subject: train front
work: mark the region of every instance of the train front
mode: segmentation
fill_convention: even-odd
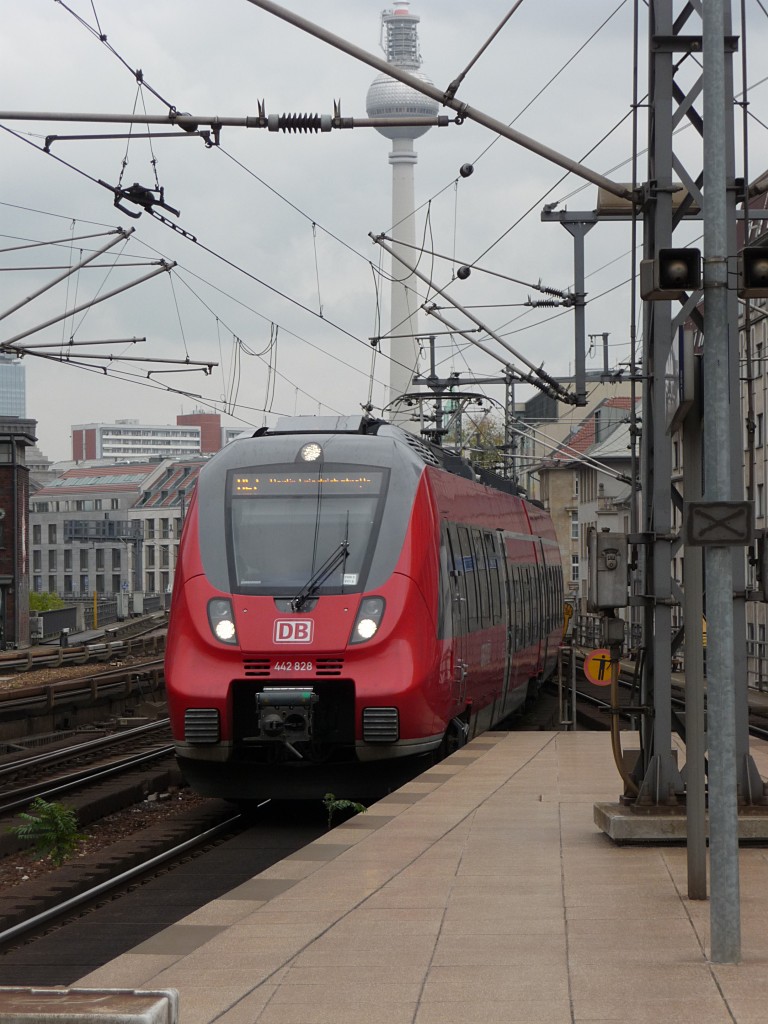
[[[203,468],[185,526],[177,565],[166,656],[166,683],[177,756],[188,782],[201,792],[234,800],[315,798],[331,790],[338,797],[363,798],[383,793],[412,758],[435,748],[442,739],[450,697],[437,637],[439,536],[421,462],[400,438],[396,427],[387,436],[346,433],[278,433],[233,441]]]

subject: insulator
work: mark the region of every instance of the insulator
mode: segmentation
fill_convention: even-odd
[[[562,301],[546,300],[530,300],[524,304],[536,308],[552,308],[562,306]]]
[[[330,116],[317,114],[283,114],[281,115],[268,115],[268,127],[269,131],[298,132],[310,132],[331,131]]]

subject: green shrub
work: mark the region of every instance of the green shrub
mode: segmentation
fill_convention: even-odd
[[[327,812],[328,820],[328,828],[332,828],[332,819],[335,812],[342,810],[352,809],[357,813],[366,813],[367,809],[363,804],[353,801],[345,799],[337,799],[333,793],[327,793],[323,800]]]
[[[86,837],[77,832],[78,823],[75,811],[58,803],[50,803],[38,797],[31,804],[28,812],[21,813],[22,824],[10,827],[9,831],[19,839],[31,841],[40,860],[48,856],[57,867],[75,851],[78,841]]]
[[[56,594],[45,592],[40,593],[34,592],[29,594],[29,607],[31,612],[42,612],[61,608],[65,607],[65,602]]]

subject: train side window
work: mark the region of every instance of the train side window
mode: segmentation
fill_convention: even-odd
[[[467,601],[466,576],[464,569],[463,561],[456,528],[453,524],[448,524],[447,529],[448,553],[448,563],[450,567],[454,585],[453,589],[458,605],[453,616],[453,636],[463,635],[468,632],[467,617]]]
[[[475,529],[472,533],[472,539],[475,551],[477,570],[477,579],[480,603],[479,604],[479,618],[481,626],[486,627],[491,624],[491,615],[489,585],[489,567],[483,539],[483,534]]]
[[[532,641],[532,631],[531,627],[533,611],[533,602],[534,598],[529,567],[524,565],[521,569],[521,580],[524,597],[523,604],[524,617],[523,636],[523,646],[528,647]]]
[[[511,566],[512,588],[513,616],[515,643],[515,647],[518,651],[523,645],[524,633],[522,598],[521,568],[518,566]]]
[[[491,601],[491,619],[493,624],[498,624],[502,619],[501,606],[501,599],[499,554],[496,544],[496,536],[490,533],[484,533],[486,560]]]
[[[437,632],[438,638],[442,639],[453,636],[453,593],[451,575],[453,561],[447,529],[444,523],[441,533],[438,592],[438,613]]]
[[[466,592],[469,632],[478,628],[478,612],[477,575],[470,537],[468,528],[458,525],[457,530],[466,585]]]

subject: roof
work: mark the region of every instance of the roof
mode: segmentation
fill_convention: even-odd
[[[151,474],[157,473],[159,463],[137,463],[118,465],[97,465],[83,466],[66,470],[59,476],[47,483],[36,492],[35,498],[58,497],[65,493],[139,492],[142,484]]]
[[[544,461],[545,465],[560,464],[565,464],[579,461],[579,456],[594,448],[596,444],[596,414],[605,409],[618,409],[628,412],[632,409],[633,401],[631,397],[626,396],[606,399],[584,420],[577,427]],[[606,438],[598,443],[601,448],[612,438],[621,427],[629,427],[625,423],[617,422]],[[595,453],[591,450],[590,455]]]
[[[147,482],[147,486],[143,488],[143,493],[134,508],[146,509],[179,508],[183,498],[189,498],[196,483],[200,470],[207,460],[203,458],[178,461],[166,466],[165,473]]]

